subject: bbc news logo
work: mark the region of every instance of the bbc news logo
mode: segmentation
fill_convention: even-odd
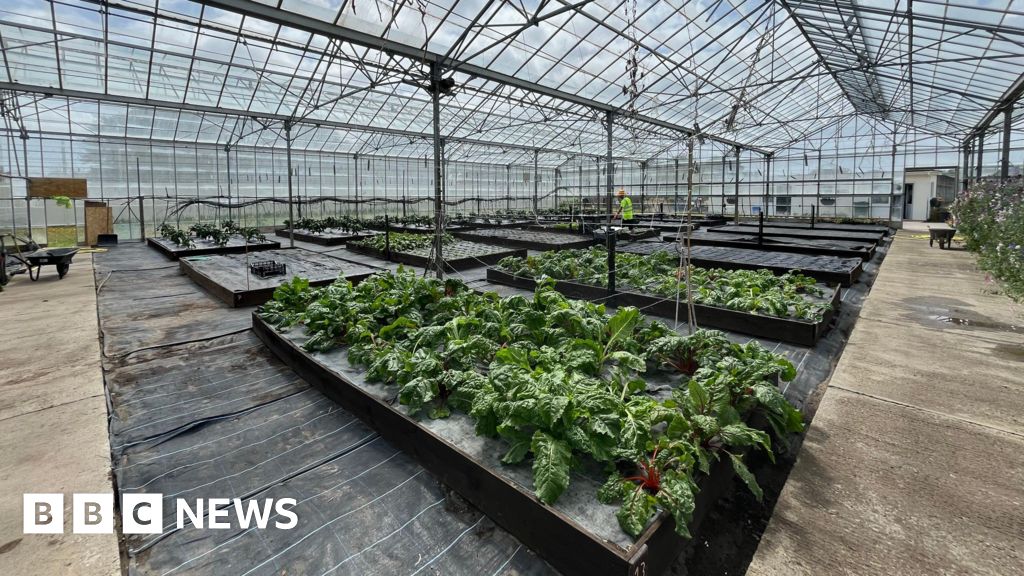
[[[266,528],[272,525],[275,529],[289,530],[297,526],[298,518],[293,509],[297,501],[291,498],[254,500],[243,501],[237,498],[199,498],[192,501],[180,498],[174,500],[176,526],[179,530],[189,525],[199,529]],[[72,498],[72,532],[78,534],[108,534],[114,532],[115,511],[113,493],[75,493]],[[122,532],[126,534],[159,534],[163,532],[164,504],[163,494],[126,494],[121,497],[121,518]],[[64,495],[59,493],[36,494],[23,494],[23,533],[28,534],[64,534]]]

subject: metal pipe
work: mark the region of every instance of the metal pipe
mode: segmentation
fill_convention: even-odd
[[[735,149],[736,163],[734,168],[734,223],[739,224],[739,191],[740,177],[739,173],[741,148],[737,147]]]
[[[434,196],[435,222],[435,249],[434,253],[437,278],[443,278],[443,259],[442,255],[443,233],[443,190],[441,156],[442,142],[440,132],[440,91],[441,69],[437,62],[430,63],[432,106],[433,110],[432,125],[433,132],[434,166],[435,185]]]
[[[975,169],[976,172],[975,177],[976,181],[980,181],[982,177],[984,150],[984,130],[978,134],[977,159]]]
[[[607,138],[606,169],[607,196],[606,203],[607,212],[606,241],[608,273],[608,293],[614,293],[616,289],[615,284],[615,233],[612,229],[612,199],[614,195],[614,188],[612,156],[613,146],[613,113],[609,110],[606,114],[606,134]]]
[[[1008,106],[1004,112],[1003,138],[1001,159],[1000,176],[1003,182],[1009,179],[1010,153],[1010,142],[1012,126],[1012,106]]]
[[[292,154],[291,145],[291,121],[286,121],[284,125],[286,145],[286,163],[288,176],[287,180],[288,200],[289,222],[289,244],[291,248],[295,248],[294,239],[294,227],[295,223],[294,218],[293,190],[291,158]]]

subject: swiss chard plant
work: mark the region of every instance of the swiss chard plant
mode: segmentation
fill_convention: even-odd
[[[769,316],[793,318],[815,322],[820,321],[831,304],[822,298],[825,292],[813,278],[793,272],[777,276],[768,270],[728,270],[691,267],[687,270],[680,268],[677,258],[665,251],[642,255],[627,253],[616,253],[616,277],[620,288],[666,297],[687,296],[686,282],[691,284],[694,303]],[[604,248],[596,247],[592,249],[552,251],[525,257],[507,257],[498,263],[497,268],[515,276],[538,279],[544,277],[606,287],[608,274],[607,254]]]
[[[760,498],[760,489],[743,461],[746,450],[772,451],[769,434],[746,424],[756,414],[762,414],[778,438],[803,429],[800,415],[779,392],[777,382],[795,377],[793,364],[753,343],[739,345],[710,330],[683,337],[658,322],[647,321],[635,308],[623,307],[610,316],[602,305],[570,299],[553,290],[550,281],[541,281],[532,298],[473,292],[459,281],[422,278],[402,268],[396,273],[379,273],[354,286],[342,279],[316,290],[298,277],[280,288],[258,314],[281,331],[303,324],[308,337],[302,346],[317,353],[344,347],[351,363],[365,370],[367,379],[393,387],[397,401],[413,416],[443,419],[456,410],[472,418],[477,434],[504,441],[503,464],[532,466],[535,494],[545,504],[554,504],[571,485],[575,467],[587,459],[604,466],[609,478],[597,496],[604,502],[619,504],[618,521],[624,532],[636,537],[659,510],[674,515],[678,532],[686,535],[701,477],[708,474],[716,461],[727,459],[752,492]],[[656,394],[647,386],[647,374],[673,382],[671,394]]]

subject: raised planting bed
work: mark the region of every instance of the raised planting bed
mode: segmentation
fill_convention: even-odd
[[[313,232],[306,230],[294,229],[294,240],[327,246],[339,245],[351,241],[360,240],[380,233],[375,231],[367,232],[368,231],[352,232],[340,230],[327,230],[320,232]],[[282,229],[277,229],[274,233],[279,237],[290,239],[290,231],[286,228]]]
[[[762,234],[767,237],[785,237],[807,239],[842,240],[846,241],[869,242],[875,244],[882,242],[886,234],[882,232],[815,229],[806,229],[770,226],[766,225],[761,229],[757,224],[742,224],[738,225],[731,224],[727,225],[707,228],[708,233],[735,233],[755,235]]]
[[[311,286],[321,286],[331,283],[341,276],[356,283],[381,269],[301,249],[280,249],[252,254],[235,254],[202,256],[179,259],[180,270],[205,289],[232,307],[242,307],[262,304],[271,299],[276,289],[296,277],[306,278]],[[271,264],[283,265],[284,273],[261,277],[259,271]]]
[[[765,219],[765,225],[774,227],[804,229],[833,230],[844,231],[878,233],[885,235],[891,235],[894,231],[894,229],[884,225],[863,223],[837,223],[817,221],[812,226],[809,220],[787,219],[773,219]],[[741,224],[752,225],[756,225],[756,221],[741,220]]]
[[[250,252],[277,249],[281,247],[279,242],[267,240],[261,242],[257,241],[246,241],[243,237],[235,235],[231,237],[226,244],[221,245],[211,240],[193,238],[191,245],[183,246],[165,238],[159,237],[153,237],[147,238],[147,243],[170,259],[177,260],[183,257],[206,255],[229,254]]]
[[[793,271],[812,277],[821,282],[830,283],[837,283],[845,287],[852,285],[861,274],[863,261],[859,258],[843,258],[832,256],[808,255],[754,249],[706,246],[691,246],[690,256],[692,265],[705,268],[718,268],[730,270],[741,269],[753,270],[767,269],[776,274],[783,274]],[[678,257],[680,247],[675,243],[659,243],[641,242],[621,244],[617,246],[617,251],[638,254],[650,254],[657,251],[666,251]]]
[[[495,263],[508,256],[526,256],[526,249],[515,249],[463,240],[452,240],[443,246],[442,253],[446,270],[451,271],[462,270]],[[363,244],[359,242],[350,242],[345,245],[347,250],[394,262],[420,267],[428,267],[430,263],[431,245],[400,250],[396,249],[387,250]]]
[[[618,227],[613,225],[617,241],[622,242],[634,241],[652,238],[660,237],[661,233],[658,229],[626,228]],[[595,238],[603,242],[606,237],[604,226],[594,229],[593,234]]]
[[[691,233],[691,246],[719,246],[815,255],[826,255],[840,257],[857,257],[864,261],[870,260],[876,249],[876,245],[871,242],[764,236],[759,238],[756,234],[738,233],[711,233],[706,230],[699,230]],[[676,234],[662,236],[664,241],[673,242],[677,240]]]
[[[461,232],[455,232],[453,235],[459,238],[500,246],[538,250],[552,250],[581,248],[594,245],[600,241],[594,238],[565,231],[544,230],[499,228],[500,229],[483,229]]]
[[[400,233],[432,234],[436,231],[433,225],[428,226],[416,224],[401,224],[389,223],[387,227],[391,232]],[[451,232],[467,230],[471,230],[474,226],[452,224],[444,227],[445,232]],[[385,226],[382,222],[376,221],[366,223],[366,227],[374,230],[381,231],[385,231]]]
[[[698,319],[702,325],[809,346],[813,345],[827,330],[839,304],[839,290],[816,282],[813,278],[798,274],[773,275],[769,270],[729,270],[693,267],[690,278]],[[583,299],[638,307],[652,314],[672,318],[676,317],[676,298],[680,297],[679,318],[685,318],[686,282],[680,280],[683,274],[676,255],[663,251],[654,251],[649,254],[617,253],[615,261],[617,292],[608,291],[608,255],[604,247],[584,250],[545,252],[527,258],[510,258],[487,270],[487,280],[528,290],[536,288],[534,279],[545,277],[558,281],[555,288],[570,296]]]
[[[752,336],[812,347],[827,331],[840,303],[840,290],[836,288],[829,290],[829,295],[826,299],[833,308],[824,314],[821,320],[816,322],[760,315],[698,304],[694,304],[694,311],[701,326],[745,334]],[[675,299],[625,290],[617,290],[614,296],[604,287],[568,281],[555,281],[555,289],[567,296],[619,306],[634,306],[649,314],[666,318],[675,318],[677,313]],[[487,268],[487,281],[527,290],[535,290],[537,285],[535,279],[513,275],[493,268]],[[678,307],[678,317],[680,321],[688,321],[688,311],[685,301],[681,301]]]
[[[778,391],[777,382],[795,377],[793,365],[754,343],[735,345],[719,333],[703,331],[685,338],[627,308],[608,316],[603,307],[567,300],[546,286],[530,299],[477,293],[456,280],[421,278],[410,271],[378,274],[353,287],[342,282],[317,291],[290,285],[253,316],[253,331],[279,357],[305,379],[377,430],[385,439],[407,453],[564,574],[632,576],[661,573],[680,552],[683,534],[694,531],[720,491],[729,490],[732,468],[757,495],[760,490],[742,462],[744,449],[769,450],[767,435],[744,424],[761,418],[781,436],[803,429],[801,417]],[[728,357],[738,369],[717,374],[715,366]]]

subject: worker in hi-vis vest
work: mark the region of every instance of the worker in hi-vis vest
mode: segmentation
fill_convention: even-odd
[[[634,215],[631,199],[626,195],[624,189],[620,189],[616,194],[619,201],[619,208],[616,213],[614,219],[618,219],[621,214],[623,224],[632,222]]]

